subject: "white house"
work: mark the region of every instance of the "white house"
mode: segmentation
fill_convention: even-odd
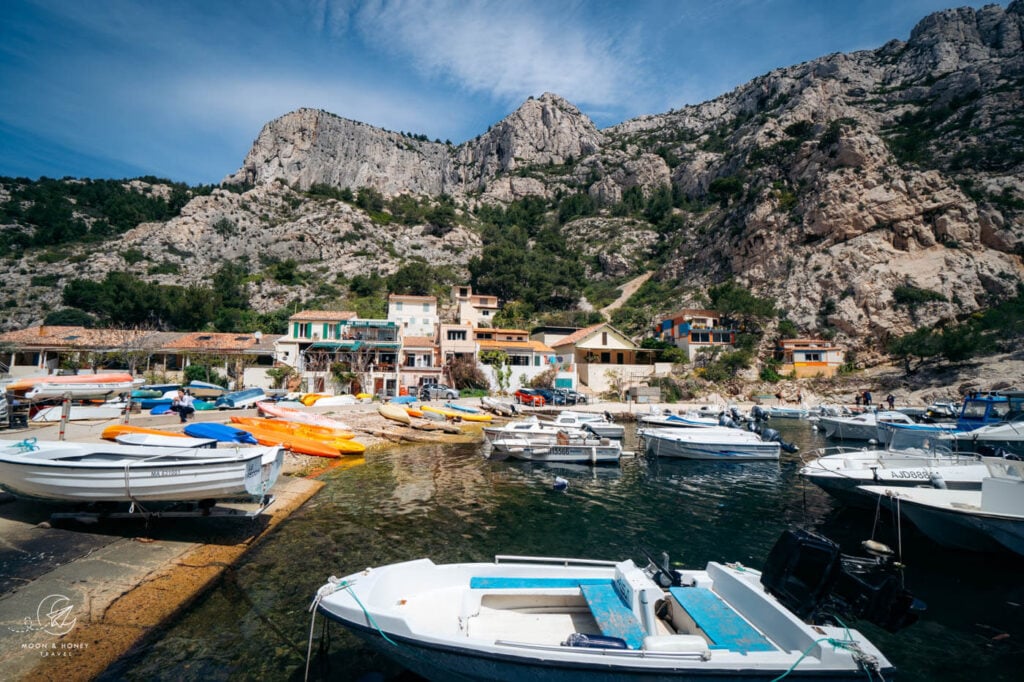
[[[436,298],[432,296],[422,296],[390,294],[388,298],[388,304],[387,319],[395,323],[400,330],[403,336],[426,337],[434,337],[439,318]]]

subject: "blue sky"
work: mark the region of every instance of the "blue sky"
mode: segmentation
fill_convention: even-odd
[[[298,107],[319,108],[376,126],[460,143],[481,133],[515,109],[529,96],[553,91],[573,102],[601,128],[641,115],[708,100],[770,70],[831,53],[876,48],[893,38],[906,40],[913,26],[929,12],[970,3],[947,0],[646,0],[569,1],[561,0],[448,1],[262,0],[4,0],[0,5],[0,176],[119,178],[150,174],[192,184],[216,182],[237,169],[263,124]]]

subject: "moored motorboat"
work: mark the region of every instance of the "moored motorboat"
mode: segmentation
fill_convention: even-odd
[[[655,456],[691,459],[737,461],[762,460],[779,460],[781,448],[780,442],[764,441],[758,434],[747,430],[722,427],[690,429],[666,428],[642,429],[639,434],[643,439],[646,453]]]
[[[936,488],[911,488],[882,485],[863,486],[866,493],[883,498],[933,541],[947,547],[976,551],[1008,550],[1024,557],[1024,462],[987,457],[982,459],[988,468],[989,475],[982,479],[980,490],[956,490]]]
[[[803,619],[833,611],[844,619],[870,614],[875,622],[892,631],[914,622],[913,598],[900,587],[890,568],[880,567],[866,581],[863,568],[849,566],[834,544],[809,533],[784,535],[769,556],[763,573],[737,564],[708,563],[704,570],[673,570],[653,562],[644,569],[628,559],[620,562],[579,559],[499,556],[491,563],[437,564],[426,558],[363,570],[340,579],[333,577],[319,589],[311,609],[344,626],[377,650],[417,674],[432,680],[763,680],[787,678],[820,680],[861,679],[866,675],[888,679],[895,670],[883,654],[857,630],[820,623],[809,626]],[[886,604],[867,585],[885,584]],[[840,581],[851,589],[843,596],[832,590]]]
[[[277,479],[283,460],[281,449],[276,447],[242,447],[218,450],[196,450],[192,448],[156,448],[105,443],[89,443],[66,441],[37,441],[28,439],[0,448],[0,479],[4,488],[17,496],[67,502],[169,502],[214,499],[263,498]]]
[[[905,424],[915,424],[914,420],[903,412],[889,411],[876,412],[870,411],[860,414],[847,417],[839,416],[819,416],[818,421],[819,427],[823,429],[827,438],[849,440],[879,441],[878,422],[891,422]]]
[[[529,445],[522,448],[508,450],[509,458],[542,463],[556,463],[601,464],[618,463],[623,453],[621,442],[604,439],[588,439],[577,442],[572,442],[568,442],[545,445]]]

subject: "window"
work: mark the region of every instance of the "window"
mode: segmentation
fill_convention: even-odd
[[[509,357],[509,364],[512,366],[530,366],[529,357],[525,356],[517,355],[513,355]]]
[[[602,352],[600,355],[602,364],[610,364],[611,356],[610,352]]]
[[[431,312],[430,311],[430,304],[428,303],[424,303],[422,308],[422,312],[427,313]]]
[[[820,353],[804,353],[804,362],[821,362],[822,358]]]
[[[293,331],[295,338],[310,338],[312,335],[312,323],[295,323],[294,326]]]
[[[601,345],[603,346],[607,346],[608,344],[608,333],[606,332],[602,332],[602,336]]]
[[[731,332],[715,332],[712,334],[712,338],[715,343],[727,344],[731,343]]]
[[[396,300],[395,305],[395,309],[397,312],[401,312],[403,310],[403,306],[402,302]]]
[[[620,365],[624,364],[624,353],[620,352],[617,353],[617,358],[616,362]]]
[[[490,311],[485,309],[485,310],[482,311],[482,316],[487,317],[490,315]]]
[[[540,356],[534,356],[534,366],[536,367],[540,366],[540,360],[541,360]]]
[[[408,367],[416,367],[416,357],[410,354],[406,354],[404,366]]]
[[[447,340],[452,341],[461,341],[466,340],[467,336],[465,330],[447,330]]]
[[[690,339],[691,343],[710,343],[710,334],[707,332],[698,332],[694,331],[690,333]]]

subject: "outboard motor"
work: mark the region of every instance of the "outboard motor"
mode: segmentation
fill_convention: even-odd
[[[785,531],[770,552],[761,575],[761,584],[788,609],[802,620],[835,622],[851,618],[863,618],[891,632],[895,632],[914,623],[926,606],[903,587],[899,571],[902,567],[890,557],[883,556],[870,559],[842,555],[838,545],[829,539],[802,529]]]
[[[719,426],[731,428],[736,428],[737,426],[736,422],[724,413],[719,416]]]
[[[736,407],[732,407],[729,409],[729,413],[733,420],[738,423],[745,421],[743,416]]]
[[[751,416],[754,421],[767,421],[770,417],[770,415],[758,405],[754,405],[751,410]]]
[[[795,445],[781,439],[781,435],[777,430],[769,428],[764,428],[761,432],[761,439],[767,442],[778,442],[782,450],[788,453],[793,453],[798,452],[799,448]]]

